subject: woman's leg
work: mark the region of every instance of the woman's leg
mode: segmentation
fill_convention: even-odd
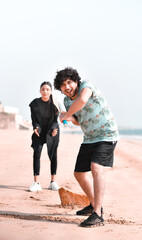
[[[33,160],[33,165],[34,179],[35,182],[38,182],[39,178],[40,170],[40,158],[43,145],[38,145],[35,149],[34,147]]]
[[[39,182],[39,178],[40,166],[40,159],[42,148],[43,145],[38,145],[35,149],[34,147],[33,158],[33,170],[34,178],[34,182],[30,188],[29,187],[29,191],[34,192],[38,191],[42,191],[42,189]]]
[[[39,175],[34,175],[34,182],[39,182]]]
[[[50,159],[50,167],[51,177],[51,181],[55,181],[57,168],[57,148],[58,147],[54,148],[51,150],[55,152],[49,152],[48,150],[48,154]]]
[[[50,137],[47,142],[47,148],[48,154],[50,161],[50,167],[51,177],[51,181],[55,181],[56,174],[57,168],[57,151],[59,140],[59,133],[53,138],[52,136],[50,140]]]
[[[55,182],[56,178],[56,175],[52,175],[51,173],[51,182]]]
[[[48,155],[50,160],[50,167],[51,177],[51,181],[49,186],[48,189],[57,191],[59,188],[58,184],[55,181],[56,177],[57,165],[57,151],[59,139],[59,134],[57,137],[56,135],[53,139],[52,137],[52,141],[48,141],[47,144]]]

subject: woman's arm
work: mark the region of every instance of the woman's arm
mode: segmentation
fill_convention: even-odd
[[[31,108],[31,117],[33,129],[35,133],[35,134],[39,136],[40,132],[41,132],[41,128],[38,122],[37,116],[36,116],[35,112],[31,106],[30,110]]]
[[[58,121],[59,111],[55,104],[54,105],[54,118],[51,125],[49,131],[47,132],[53,136],[53,137],[57,135],[58,131],[58,126],[59,128],[58,123]]]

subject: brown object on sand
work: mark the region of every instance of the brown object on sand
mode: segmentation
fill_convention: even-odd
[[[90,202],[87,196],[86,195],[74,193],[69,190],[65,188],[61,188],[58,190],[61,201],[61,205],[64,206],[70,206],[79,205],[86,206],[90,204]]]

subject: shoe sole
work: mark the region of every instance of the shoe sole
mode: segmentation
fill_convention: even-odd
[[[48,190],[57,191],[60,189],[56,189],[48,188]]]
[[[76,213],[77,216],[90,216],[93,212],[89,213],[83,214],[78,214]],[[102,213],[101,217],[103,218],[103,214],[105,213]]]
[[[43,190],[38,190],[34,191],[28,190],[30,192],[41,192]]]
[[[101,223],[97,223],[94,225],[81,225],[81,224],[78,226],[82,227],[91,228],[95,227],[104,226],[105,224],[105,222],[99,222]]]
[[[91,212],[89,213],[80,214],[76,213],[76,215],[81,216],[89,216],[93,213]]]

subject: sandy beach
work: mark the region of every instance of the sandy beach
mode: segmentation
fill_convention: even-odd
[[[104,227],[88,228],[83,228],[79,227],[79,223],[87,217],[81,217],[76,215],[76,211],[81,208],[78,206],[62,208],[58,191],[52,191],[47,189],[50,181],[50,163],[46,153],[46,146],[44,146],[41,158],[41,173],[40,181],[43,191],[39,193],[32,193],[27,191],[33,181],[32,170],[32,156],[33,152],[30,146],[32,130],[0,130],[0,158],[1,162],[0,175],[0,240],[35,240],[39,239],[43,240],[47,239],[52,240],[64,240],[81,239],[98,240],[102,239],[109,240],[142,240],[142,210],[141,206],[142,198],[142,140],[121,139],[117,145],[115,152],[114,168],[105,168],[106,188],[104,202],[104,218],[106,223]],[[58,153],[58,164],[57,181],[60,187],[65,187],[76,193],[83,193],[73,175],[74,167],[77,153],[82,140],[82,134],[68,134],[61,131],[60,142]]]

